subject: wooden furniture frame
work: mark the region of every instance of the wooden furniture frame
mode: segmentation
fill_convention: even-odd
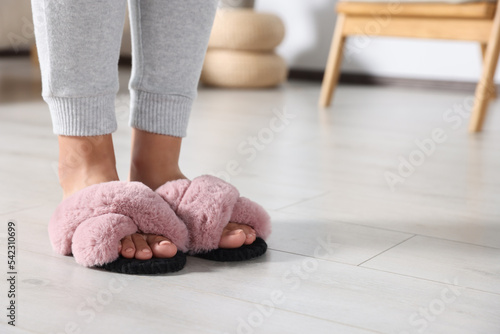
[[[456,4],[406,3],[398,2],[376,3],[350,2],[338,2],[337,7],[338,15],[329,57],[323,82],[319,105],[323,108],[328,107],[331,103],[334,90],[338,82],[345,41],[348,36],[357,35],[385,36],[419,38],[444,39],[466,41],[474,41],[480,44],[484,60],[482,74],[475,93],[475,103],[473,108],[469,126],[469,131],[473,133],[481,131],[490,99],[495,97],[494,75],[496,71],[500,49],[500,13],[497,3],[485,2]]]

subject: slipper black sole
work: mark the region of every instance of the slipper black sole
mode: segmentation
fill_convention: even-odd
[[[193,256],[209,260],[221,262],[231,262],[244,261],[252,259],[261,256],[266,253],[267,249],[267,243],[261,238],[257,238],[252,244],[248,245],[244,245],[238,248],[232,249],[224,249],[220,248],[203,253],[194,254]]]
[[[135,275],[150,275],[170,273],[177,272],[184,268],[186,261],[186,254],[179,251],[173,258],[153,258],[148,260],[128,259],[121,256],[115,261],[100,266],[96,266],[96,268],[100,268],[112,272]]]

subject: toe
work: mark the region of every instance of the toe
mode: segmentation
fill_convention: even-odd
[[[135,246],[130,235],[122,239],[121,244],[122,245],[121,250],[121,255],[126,258],[133,258],[135,255]]]
[[[146,240],[150,247],[152,251],[154,256],[158,258],[170,258],[174,256],[177,252],[177,248],[169,239],[158,235],[148,234]]]
[[[245,243],[246,237],[246,236],[245,232],[241,229],[235,229],[233,230],[226,228],[223,232],[219,245],[220,248],[237,248],[241,246]]]
[[[247,233],[246,234],[246,239],[244,243],[245,245],[249,245],[253,243],[256,239],[256,235],[255,231]]]
[[[254,229],[247,225],[241,224],[237,224],[238,226],[238,228],[242,229],[245,233],[246,234],[246,238],[244,244],[247,245],[252,244],[256,239],[256,233]]]
[[[151,249],[147,243],[145,235],[136,233],[132,235],[132,239],[135,245],[136,250],[135,254],[135,258],[141,260],[146,260],[151,258],[152,257],[152,253]]]
[[[248,225],[230,222],[227,226],[226,228],[231,230],[235,230],[238,229],[243,230],[246,236],[244,243],[245,245],[249,245],[253,243],[256,239],[256,233],[254,229]]]

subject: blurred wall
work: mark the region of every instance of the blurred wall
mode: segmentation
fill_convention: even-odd
[[[360,73],[380,76],[425,79],[467,81],[475,81],[479,78],[481,69],[481,55],[478,43],[390,38],[370,38],[353,37],[348,40],[342,71],[350,73]],[[256,10],[277,13],[285,22],[287,33],[286,39],[277,51],[285,57],[292,68],[323,70],[325,66],[335,23],[335,0],[257,0]],[[500,74],[497,72],[496,81],[500,83]]]
[[[342,71],[350,73],[359,73],[390,77],[467,81],[476,81],[480,75],[481,55],[478,43],[429,40],[363,37],[352,37],[347,41],[345,58]],[[336,0],[256,0],[256,10],[276,13],[284,19],[287,30],[287,36],[277,51],[284,56],[292,68],[322,70],[325,66],[335,22],[334,11]],[[28,49],[34,42],[33,30],[29,0],[0,0],[0,49]],[[130,42],[126,24],[122,54],[130,54]],[[500,83],[500,71],[497,71],[496,82]]]

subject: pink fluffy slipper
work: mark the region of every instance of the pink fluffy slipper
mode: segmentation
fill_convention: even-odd
[[[259,205],[244,197],[240,197],[237,189],[229,183],[210,175],[204,175],[191,180],[183,179],[167,182],[156,191],[185,223],[189,231],[189,250],[190,254],[217,261],[241,261],[256,257],[266,253],[267,245],[264,240],[271,232],[270,218],[266,211]],[[233,222],[248,225],[256,231],[257,237],[256,241],[250,245],[245,245],[236,249],[219,249],[218,245],[224,228],[229,222]]]
[[[159,195],[143,184],[138,182],[126,182],[114,181],[90,186],[79,191],[64,200],[56,209],[49,224],[49,234],[52,245],[55,251],[64,255],[73,255],[77,263],[89,267],[96,266],[111,271],[132,274],[154,274],[177,271],[185,266],[188,240],[188,232],[185,225],[165,203]],[[122,238],[137,232],[156,234],[169,238],[178,248],[177,255],[172,258],[163,259],[155,258],[148,260],[127,259],[120,256],[118,250],[119,243]]]

